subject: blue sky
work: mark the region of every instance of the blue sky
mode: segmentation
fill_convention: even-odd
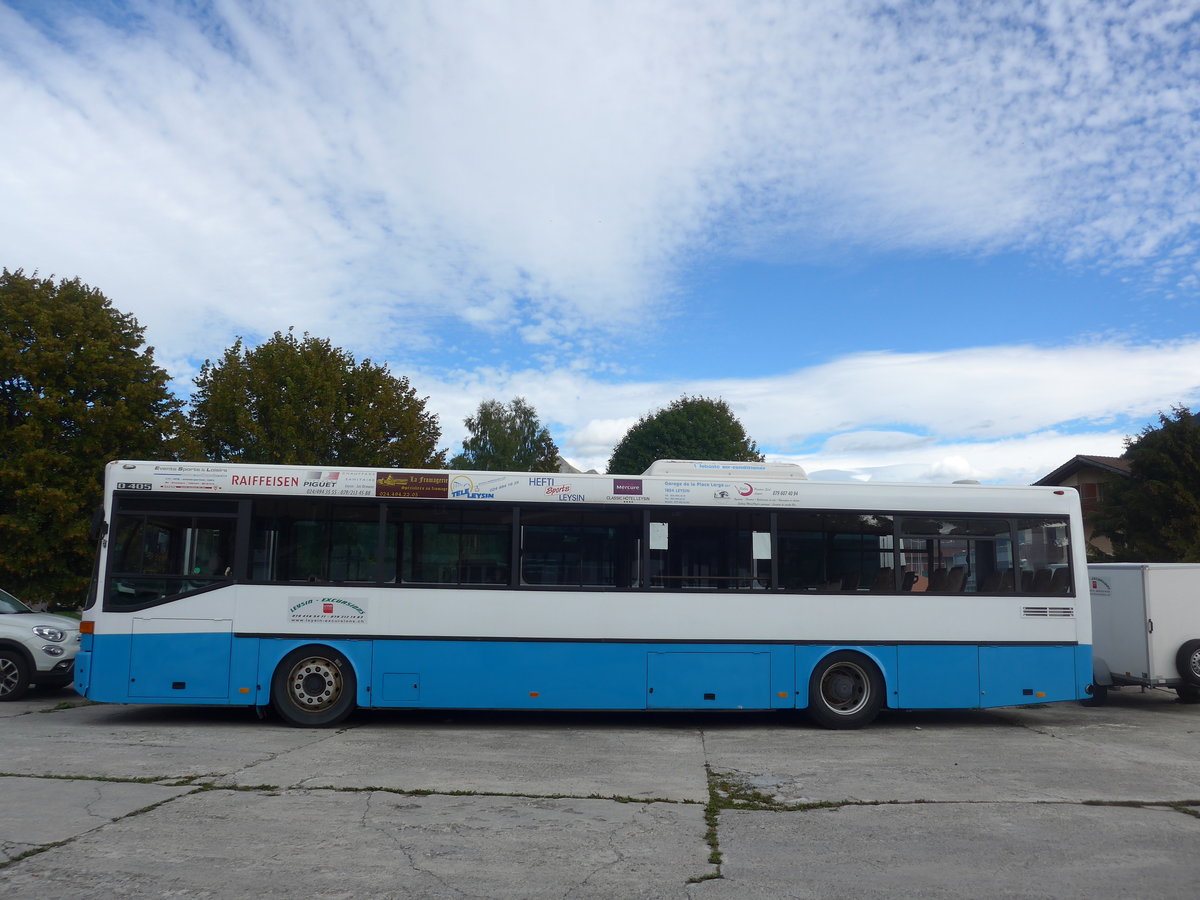
[[[0,146],[0,265],[85,280],[138,318],[181,395],[202,363],[243,335],[251,345],[293,325],[406,375],[441,419],[444,445],[457,451],[465,418],[483,398],[528,397],[574,464],[603,469],[613,444],[637,418],[686,393],[724,397],[769,458],[798,462],[817,477],[1029,483],[1077,453],[1120,454],[1123,440],[1171,405],[1200,403],[1200,4],[1173,2],[600,2],[58,2],[0,1],[0,88],[11,134]]]

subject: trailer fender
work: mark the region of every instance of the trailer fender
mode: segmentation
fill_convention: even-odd
[[[1105,687],[1112,687],[1114,684],[1110,668],[1104,658],[1093,656],[1093,684]]]

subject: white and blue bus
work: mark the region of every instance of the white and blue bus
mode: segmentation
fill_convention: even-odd
[[[102,702],[269,706],[293,726],[332,726],[357,707],[596,710],[806,710],[817,723],[838,729],[864,726],[883,708],[982,708],[1085,698],[1092,680],[1091,627],[1080,506],[1075,490],[1037,487],[809,482],[799,467],[775,464],[662,461],[640,476],[396,470],[116,460],[108,465],[97,568],[83,621],[76,687],[86,697]]]

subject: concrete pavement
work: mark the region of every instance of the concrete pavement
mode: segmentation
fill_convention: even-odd
[[[66,690],[0,705],[0,896],[11,897],[712,897],[1193,897],[1200,868],[1200,706],[1179,705],[1172,694],[1120,692],[1099,710],[1071,704],[991,711],[887,713],[863,732],[826,732],[788,715],[362,712],[332,732],[289,729],[240,709],[88,705]]]

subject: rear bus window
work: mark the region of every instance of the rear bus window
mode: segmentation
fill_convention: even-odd
[[[1022,518],[1017,521],[1017,541],[1019,565],[1020,590],[1025,593],[1059,595],[1073,593],[1070,560],[1069,523],[1064,519],[1048,519]]]

